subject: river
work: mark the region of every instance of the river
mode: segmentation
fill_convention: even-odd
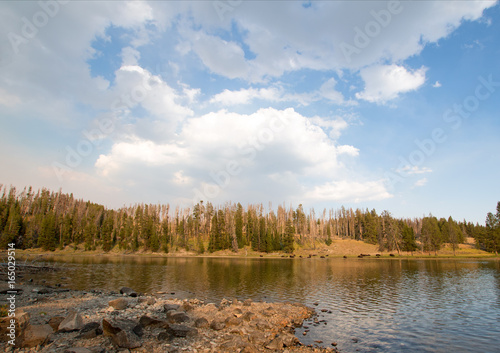
[[[304,344],[330,345],[334,341],[342,352],[500,352],[500,262],[496,260],[454,259],[360,259],[314,258],[310,259],[228,258],[174,258],[83,256],[53,256],[47,260],[64,263],[65,271],[40,274],[35,280],[45,279],[47,284],[62,284],[73,289],[87,290],[94,289],[116,290],[125,285],[141,292],[155,292],[160,291],[217,302],[225,298],[299,302],[315,308],[319,315],[320,323],[306,322],[309,332],[304,337],[303,328],[297,330],[297,335]]]

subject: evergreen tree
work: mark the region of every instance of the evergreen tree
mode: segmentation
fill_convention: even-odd
[[[289,219],[286,223],[285,233],[284,238],[283,250],[287,253],[293,253],[294,249],[294,238],[295,230],[292,221]]]
[[[221,249],[220,242],[219,226],[218,221],[218,216],[216,212],[212,217],[211,222],[210,238],[209,240],[208,251],[211,253],[217,251]]]
[[[235,231],[238,248],[242,248],[246,245],[244,240],[243,233],[243,209],[242,205],[238,202],[235,217]]]
[[[38,245],[44,250],[54,251],[56,249],[58,237],[56,231],[56,223],[55,216],[53,212],[48,212],[43,219],[41,227],[41,231],[40,235],[38,239]]]
[[[406,224],[403,223],[402,228],[402,245],[401,250],[404,251],[410,252],[412,253],[418,249],[418,245],[417,244],[414,230]]]

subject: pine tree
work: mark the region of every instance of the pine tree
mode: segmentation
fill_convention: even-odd
[[[55,224],[56,224],[55,220],[55,216],[53,212],[47,213],[43,219],[41,227],[41,231],[40,235],[38,239],[38,245],[44,250],[55,251],[57,244],[57,237]]]
[[[246,245],[244,240],[243,233],[243,209],[242,205],[238,202],[235,217],[235,231],[238,248],[242,248]]]
[[[295,231],[292,220],[290,218],[286,223],[285,233],[283,238],[284,238],[283,250],[287,253],[293,253],[294,249],[294,237]]]
[[[209,240],[208,251],[211,253],[216,252],[214,251],[220,250],[219,227],[218,220],[218,216],[216,212],[212,217],[211,222],[210,238]]]

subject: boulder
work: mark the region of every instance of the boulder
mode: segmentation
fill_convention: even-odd
[[[132,289],[128,287],[123,287],[120,289],[120,293],[132,297],[136,297],[138,296],[137,292]]]
[[[282,350],[284,346],[283,341],[283,339],[279,336],[277,336],[266,345],[265,348],[272,350]]]
[[[205,328],[209,327],[210,324],[207,319],[202,317],[195,320],[194,325],[195,327],[200,328]]]
[[[164,311],[168,313],[170,311],[176,311],[178,310],[180,306],[176,304],[164,304]]]
[[[180,323],[185,322],[190,320],[189,316],[186,313],[178,311],[170,311],[168,312],[167,313],[167,319],[171,322],[176,323]]]
[[[59,332],[67,332],[79,330],[84,326],[83,324],[83,320],[80,314],[75,311],[71,311],[69,315],[59,324],[58,329]]]
[[[168,331],[163,331],[158,334],[157,339],[161,341],[166,340],[171,340],[173,338],[172,334]]]
[[[128,300],[124,298],[120,298],[113,300],[109,301],[109,306],[110,306],[117,310],[123,310],[127,308],[128,306]]]
[[[213,320],[210,325],[210,329],[218,331],[223,329],[227,326],[226,325],[225,323],[221,321]]]
[[[30,320],[29,314],[25,312],[20,311],[16,313],[15,323],[14,324],[15,330],[16,344],[20,344],[22,340],[23,333],[29,324],[29,318]],[[11,339],[8,335],[12,330],[8,328],[11,326],[11,320],[14,318],[8,317],[0,318],[0,342],[7,341]]]
[[[167,328],[170,326],[169,325],[166,321],[154,318],[145,315],[140,318],[139,323],[142,327],[150,327],[148,326],[156,327],[160,327]]]
[[[112,339],[113,344],[120,348],[134,349],[135,348],[141,347],[142,344],[139,337],[136,333],[141,331],[143,329],[138,329],[138,325],[134,322],[129,320],[122,320],[115,322],[110,322],[103,318],[102,324],[104,335],[108,336]]]
[[[98,322],[91,322],[85,325],[84,325],[79,334],[76,338],[79,339],[89,339],[97,337],[97,336],[102,334],[103,332]]]
[[[198,330],[194,328],[184,325],[178,324],[177,324],[170,325],[169,329],[167,329],[167,332],[176,337],[190,337],[195,336],[198,334]]]
[[[49,336],[54,332],[51,326],[47,324],[42,325],[29,325],[24,332],[24,339],[22,345],[23,348],[41,346],[45,344],[49,340]]]

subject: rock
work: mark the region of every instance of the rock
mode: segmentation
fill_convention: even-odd
[[[251,306],[252,302],[253,301],[249,298],[250,299],[246,299],[243,303],[243,306]]]
[[[110,306],[117,310],[123,310],[127,308],[128,306],[128,300],[124,298],[120,298],[113,300],[109,301],[109,306]]]
[[[206,328],[210,326],[210,325],[207,319],[202,317],[195,320],[194,325],[195,327],[200,328]]]
[[[247,345],[247,346],[243,348],[240,352],[241,353],[257,353],[260,351],[257,348],[251,345]]]
[[[111,323],[105,319],[103,319],[102,323],[104,335],[111,337],[112,342],[117,346],[121,348],[133,349],[136,348],[141,347],[142,344],[139,337],[136,333],[136,331],[141,331],[136,327],[139,326],[135,322],[128,320],[123,320]]]
[[[243,320],[244,319],[240,318],[232,316],[233,317],[230,317],[226,318],[225,323],[226,326],[237,326],[241,324]]]
[[[156,327],[160,327],[167,328],[170,326],[169,325],[166,321],[154,318],[144,315],[140,318],[139,322],[142,327],[150,327],[148,326]]]
[[[210,328],[217,331],[224,329],[226,326],[226,324],[225,323],[221,321],[213,320],[210,325]]]
[[[89,339],[94,338],[103,333],[103,331],[100,326],[101,325],[97,322],[91,322],[87,324],[80,330],[80,334],[75,338],[80,339]]]
[[[174,325],[170,325],[169,329],[166,330],[173,335],[171,336],[180,337],[190,337],[194,336],[198,334],[198,330],[194,328],[185,325],[177,324],[172,324]]]
[[[84,326],[83,324],[83,320],[80,314],[75,311],[71,311],[69,315],[59,324],[58,331],[61,332],[68,332],[72,331],[79,330]]]
[[[29,320],[30,318],[28,313],[20,311],[16,312],[16,317],[14,325],[15,329],[16,344],[22,343],[22,337],[25,330],[29,324]],[[10,334],[12,329],[10,328],[11,324],[11,318],[7,316],[7,317],[0,318],[0,342],[12,339],[6,335]]]
[[[293,334],[289,333],[284,333],[279,336],[282,338],[283,345],[286,347],[290,347],[295,346],[300,344],[300,342],[297,337]]]
[[[182,309],[187,312],[188,311],[189,311],[193,310],[193,306],[189,303],[188,302],[184,302],[182,305]]]
[[[53,292],[53,291],[47,288],[39,288],[41,289],[36,288],[32,290],[34,291],[32,292],[34,292],[41,295],[45,294],[49,294]]]
[[[174,311],[178,310],[180,306],[176,304],[164,304],[164,311],[168,313],[170,311]]]
[[[166,340],[171,340],[173,337],[171,333],[167,331],[163,331],[158,334],[157,339],[161,341]]]
[[[128,287],[123,287],[120,289],[120,293],[132,297],[136,297],[138,296],[137,292],[136,292],[132,289]]]
[[[49,340],[49,336],[54,332],[51,326],[47,324],[42,325],[29,325],[24,332],[24,339],[22,345],[23,348],[30,347],[35,347],[39,345],[41,346],[45,344]]]
[[[241,317],[243,320],[247,321],[251,321],[255,316],[256,315],[252,312],[248,311],[249,312],[245,312]]]
[[[179,323],[189,321],[190,318],[189,317],[186,313],[177,311],[171,311],[167,312],[167,318],[170,322]]]
[[[283,339],[279,336],[277,336],[264,347],[271,350],[282,350],[284,345],[283,344]]]
[[[154,305],[156,303],[156,299],[151,297],[150,298],[146,298],[142,297],[137,299],[139,304],[144,303],[146,303],[148,305]]]
[[[56,316],[57,317],[52,317],[48,322],[48,324],[52,327],[54,331],[57,331],[59,326],[64,319],[65,319],[64,317]]]

